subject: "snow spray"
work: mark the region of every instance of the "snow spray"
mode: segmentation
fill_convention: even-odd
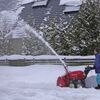
[[[32,29],[28,24],[26,27],[27,28],[38,38],[51,50],[61,62],[63,65],[66,72],[68,72],[68,69],[66,68],[66,64],[59,56],[55,51],[49,44],[48,42],[44,40],[44,39],[41,35],[37,34],[37,32]]]

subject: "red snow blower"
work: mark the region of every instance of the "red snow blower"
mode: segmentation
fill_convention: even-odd
[[[64,67],[67,72],[65,75],[61,76],[58,77],[57,82],[57,86],[64,87],[78,88],[79,87],[85,87],[85,80],[89,72],[92,68],[92,67],[87,66],[84,71],[79,70],[77,71],[68,72],[67,68],[65,67]]]

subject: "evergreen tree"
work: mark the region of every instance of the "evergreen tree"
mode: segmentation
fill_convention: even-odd
[[[4,36],[7,35],[1,32],[0,33],[0,55],[9,54],[8,50],[9,46],[9,40]]]
[[[48,54],[50,53],[48,49],[44,43],[42,42],[41,41],[38,37],[37,37],[28,29],[25,30],[25,31],[27,35],[27,37],[24,37],[23,40],[23,53],[29,55],[40,55],[43,54],[41,55],[45,54],[43,55]],[[37,32],[37,34],[38,34],[38,33]]]
[[[63,18],[59,19],[59,23],[56,17],[48,19],[48,24],[47,25],[45,24],[43,25],[42,23],[42,28],[40,29],[44,34],[46,38],[46,39],[51,45],[55,51],[59,54],[60,54],[64,55],[69,54],[70,42],[68,38],[67,30],[70,22],[68,22],[66,22]],[[71,21],[72,18],[70,18],[70,21]]]
[[[18,17],[15,16],[17,15],[13,15],[15,13],[12,11],[3,11],[1,12],[0,13],[0,55],[5,55],[10,54],[13,50],[11,46],[10,45],[10,40],[9,42],[10,37],[10,33],[14,28],[15,30],[16,25],[17,27]],[[13,17],[10,16],[12,15]]]
[[[73,20],[71,25],[68,31],[69,35],[69,37],[68,35],[70,42],[71,40],[71,51],[69,51],[73,54],[83,55],[92,54],[93,54],[93,48],[98,47],[96,46],[100,46],[100,0],[86,0],[81,6],[79,13],[77,14]]]

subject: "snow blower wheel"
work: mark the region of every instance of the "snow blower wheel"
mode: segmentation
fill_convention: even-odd
[[[75,85],[73,81],[70,81],[69,86],[71,88],[75,88]]]
[[[85,87],[85,83],[84,85],[85,82],[82,80],[77,80],[76,87],[76,88],[80,88]]]
[[[72,88],[78,88],[83,87],[83,84],[81,80],[71,80],[69,84],[69,87]]]

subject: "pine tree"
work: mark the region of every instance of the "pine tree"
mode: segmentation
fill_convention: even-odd
[[[56,20],[58,18],[55,17],[53,18],[48,19],[48,24],[47,25],[45,24],[43,25],[42,23],[42,28],[40,29],[44,34],[46,38],[46,39],[50,44],[55,51],[59,54],[64,55],[69,54],[70,42],[68,38],[67,30],[70,22],[69,23],[62,18],[58,20],[60,21]],[[71,17],[70,20],[72,19]]]
[[[98,47],[96,46],[100,46],[100,0],[86,0],[85,3],[82,4],[79,12],[75,17],[73,20],[71,25],[68,31],[69,33],[69,38],[71,41],[71,45],[72,45],[71,49],[71,53],[74,54],[85,55],[89,54],[93,54],[93,48]]]
[[[27,35],[27,37],[24,37],[23,40],[23,53],[27,55],[42,55],[40,54],[44,55],[42,54],[46,55],[44,54],[49,54],[48,49],[44,43],[42,42],[41,41],[38,37],[37,37],[28,29],[25,30],[25,31]],[[37,34],[38,34],[38,33],[37,32]]]
[[[18,16],[17,18],[15,14],[14,17],[14,18],[10,16],[14,14],[14,12],[12,11],[3,11],[1,12],[0,13],[0,55],[5,55],[9,54],[14,50],[10,48],[13,48],[11,47],[10,46],[10,40],[9,39],[10,35],[9,35],[12,30],[15,29],[16,26],[18,21]]]
[[[1,31],[0,33],[0,55],[8,54],[9,42],[10,41],[6,38],[5,37],[6,34],[2,33]]]

